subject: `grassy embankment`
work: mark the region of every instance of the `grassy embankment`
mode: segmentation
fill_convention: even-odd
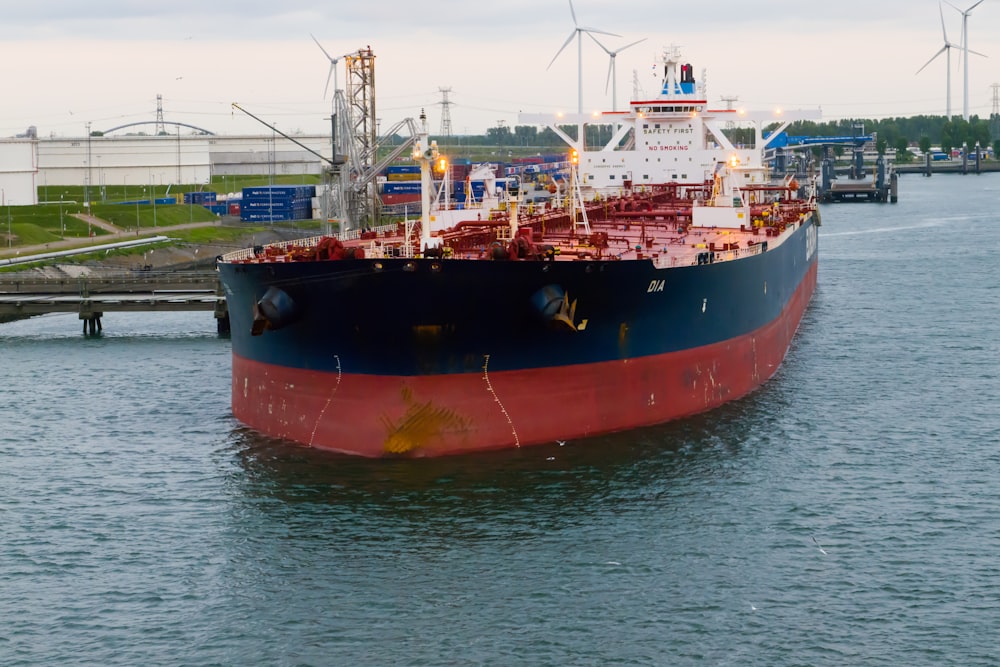
[[[130,186],[107,186],[85,190],[84,186],[42,186],[38,190],[39,205],[0,207],[0,257],[11,256],[20,252],[43,252],[47,250],[62,250],[112,242],[120,239],[166,234],[177,244],[236,243],[240,238],[266,230],[269,226],[241,223],[238,218],[219,217],[201,205],[132,203],[138,201],[171,197],[181,200],[183,193],[195,191],[235,192],[245,187],[268,184],[268,176],[219,177],[210,185]],[[274,179],[277,184],[316,184],[320,177],[312,175],[283,175]],[[320,230],[321,221],[301,221],[295,227]],[[106,224],[94,224],[80,217],[89,215]],[[142,249],[115,251],[120,254],[142,253]],[[86,261],[89,256],[79,255],[73,261]],[[89,207],[83,205],[88,195],[92,201]]]

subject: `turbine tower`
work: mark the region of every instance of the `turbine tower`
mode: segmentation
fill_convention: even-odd
[[[612,51],[603,45],[592,33],[588,32],[588,34],[594,42],[598,44],[609,56],[609,67],[605,93],[607,93],[608,85],[610,82],[612,91],[612,112],[617,111],[616,64],[616,58],[617,54],[626,49],[647,40],[645,38],[638,40]]]
[[[950,57],[951,49],[957,46],[950,42],[947,35],[943,14],[943,8],[939,2],[939,8],[944,44],[916,73],[918,74],[934,61],[942,53],[946,53],[946,116],[949,120],[952,116],[951,103],[951,62]]]
[[[572,41],[576,37],[578,44],[578,113],[582,115],[582,78],[582,35],[584,32],[589,33],[595,33],[618,37],[621,36],[616,34],[594,28],[584,27],[579,26],[577,20],[574,8],[571,0],[569,0],[570,9],[574,24],[574,29],[550,62],[547,68],[548,70],[562,52]]]
[[[968,38],[967,23],[968,17],[973,9],[983,2],[983,0],[979,0],[965,10],[961,10],[950,2],[947,3],[962,14],[962,48],[964,52],[964,79],[963,102],[963,119],[969,121],[969,88],[968,65],[968,56],[971,51],[968,47]]]

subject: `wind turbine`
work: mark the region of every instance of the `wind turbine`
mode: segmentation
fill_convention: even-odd
[[[934,61],[934,60],[944,52],[946,55],[946,116],[949,120],[952,116],[951,103],[951,61],[950,57],[951,49],[957,46],[950,42],[947,35],[943,15],[943,8],[939,2],[939,11],[941,18],[941,24],[944,41],[944,45],[915,73],[918,74]]]
[[[331,98],[331,148],[334,162],[338,161],[338,148],[342,143],[346,146],[346,142],[337,141],[340,138],[344,138],[345,134],[340,128],[337,121],[337,102],[338,84],[336,66],[338,62],[349,54],[342,55],[335,58],[329,55],[329,54],[315,36],[311,34],[311,36],[321,50],[330,62],[330,68],[324,90],[324,100],[326,96],[329,86],[331,76],[333,77],[334,83],[334,92]]]
[[[616,77],[616,58],[617,54],[626,49],[642,42],[646,40],[646,38],[641,39],[621,47],[613,51],[604,46],[594,35],[588,32],[588,34],[609,56],[609,63],[608,78],[606,82],[605,94],[607,91],[609,82],[612,88],[612,112],[617,111],[616,104],[617,100]]]
[[[547,69],[551,66],[566,47],[571,43],[575,36],[578,40],[578,113],[582,115],[582,35],[584,32],[589,33],[595,33],[618,37],[621,36],[616,34],[594,28],[582,27],[578,25],[577,18],[573,7],[572,0],[569,0],[570,9],[574,24],[574,29],[550,62]]]
[[[329,70],[323,97],[325,98],[329,88],[330,78],[333,77],[334,83],[334,95],[338,89],[338,86],[336,68],[337,63],[346,56],[342,55],[335,58],[329,55],[329,54],[314,35],[310,35],[330,62],[330,70]]]
[[[961,42],[964,53],[964,80],[963,103],[963,119],[969,121],[969,89],[968,66],[968,55],[970,51],[968,47],[967,22],[968,17],[972,10],[985,0],[979,0],[964,11],[960,9],[947,0],[945,0],[949,5],[961,13],[962,17],[962,40]]]

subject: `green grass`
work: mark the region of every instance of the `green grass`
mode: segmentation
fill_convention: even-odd
[[[220,218],[203,206],[186,204],[160,205],[100,204],[96,204],[91,207],[92,215],[123,229],[131,230],[137,227],[143,230],[197,222],[206,222],[215,221]]]
[[[65,206],[61,215],[58,206],[13,206],[0,211],[0,245],[13,247],[48,243],[66,238],[87,238],[90,230],[87,223],[72,216],[76,209]],[[103,235],[109,233],[102,229],[94,228],[95,235]],[[8,222],[12,239],[8,237],[8,226]]]
[[[227,243],[235,242],[244,236],[255,233],[261,233],[267,230],[268,226],[250,225],[241,225],[169,230],[170,238],[178,240],[178,245],[187,244],[204,244],[216,242]]]

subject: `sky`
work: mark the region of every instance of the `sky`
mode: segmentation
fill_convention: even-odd
[[[481,134],[489,127],[518,125],[518,113],[575,112],[578,105],[578,60],[575,40],[552,61],[575,27],[569,0],[505,0],[477,3],[460,0],[275,1],[185,0],[157,3],[146,0],[1,0],[0,7],[0,137],[12,137],[35,125],[39,136],[73,137],[126,124],[156,120],[157,94],[162,96],[163,120],[196,126],[220,134],[268,134],[267,127],[232,107],[234,102],[284,132],[328,134],[332,95],[324,95],[330,64],[313,37],[334,57],[370,46],[376,57],[376,109],[382,131],[425,110],[432,134],[441,131],[443,88],[449,88],[452,134]],[[936,0],[798,0],[687,0],[573,0],[578,26],[616,34],[595,36],[610,50],[641,40],[616,56],[617,108],[622,110],[636,89],[647,100],[658,88],[651,70],[663,48],[675,44],[707,86],[709,102],[724,108],[723,98],[736,97],[739,109],[821,109],[824,120],[946,114],[946,54],[916,73],[944,44],[942,12],[948,39],[957,46],[962,38],[960,11]],[[994,83],[1000,82],[1000,0],[983,0],[968,17],[969,48],[980,52],[969,60],[969,111],[986,119],[994,108]],[[612,109],[608,55],[587,36],[583,36],[583,111]],[[963,109],[963,63],[956,47],[951,55],[951,110],[960,116]],[[345,80],[342,61],[338,65],[341,88]],[[954,2],[966,10],[975,0]]]

